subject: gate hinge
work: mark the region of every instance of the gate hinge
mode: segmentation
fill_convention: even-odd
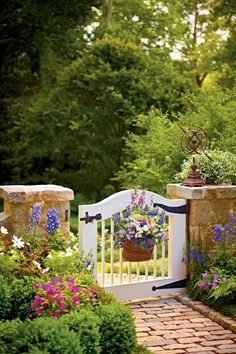
[[[89,216],[88,212],[85,212],[85,217],[80,218],[80,221],[85,221],[86,224],[89,223],[93,222],[93,220],[100,220],[102,219],[102,215],[99,213],[94,216]]]

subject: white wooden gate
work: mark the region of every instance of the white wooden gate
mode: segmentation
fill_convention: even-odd
[[[91,253],[94,263],[94,275],[100,285],[117,296],[118,300],[127,300],[172,293],[182,289],[186,276],[186,272],[185,265],[182,261],[186,238],[186,218],[187,206],[185,200],[173,200],[165,198],[155,193],[146,191],[145,196],[146,203],[150,203],[151,198],[161,209],[165,210],[169,225],[169,230],[168,243],[164,242],[160,245],[161,251],[155,246],[152,260],[143,262],[124,262],[122,259],[122,248],[116,249],[114,242],[114,224],[112,218],[113,214],[124,211],[130,203],[132,190],[125,190],[112,195],[104,200],[95,204],[79,206],[79,244],[85,255]],[[98,242],[100,247],[99,254],[99,263],[97,257]],[[150,272],[150,263],[152,268],[151,275]],[[119,259],[117,261],[117,252]],[[156,256],[161,253],[160,257]],[[108,254],[109,262],[107,259]]]

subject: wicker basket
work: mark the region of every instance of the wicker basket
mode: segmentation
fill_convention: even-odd
[[[135,262],[151,260],[154,247],[154,246],[151,247],[144,250],[141,246],[135,243],[131,240],[128,240],[124,243],[123,248],[123,260],[126,261]]]

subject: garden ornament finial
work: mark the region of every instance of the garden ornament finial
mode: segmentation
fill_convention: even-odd
[[[203,153],[210,159],[211,159],[207,154],[205,150],[206,150],[207,146],[207,136],[206,132],[202,129],[197,127],[189,128],[184,128],[179,125],[181,130],[182,130],[183,134],[182,133],[181,146],[183,151],[188,154],[199,154]],[[197,166],[195,162],[195,157],[193,157],[193,162],[191,166],[191,172],[187,178],[182,184],[183,186],[196,187],[201,187],[205,185],[205,183],[201,176],[197,171]]]

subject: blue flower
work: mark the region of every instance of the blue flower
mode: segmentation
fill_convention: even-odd
[[[58,212],[56,208],[50,208],[52,209],[48,209],[47,216],[46,231],[47,229],[48,234],[53,234],[53,232],[57,230],[59,227],[59,219]]]
[[[213,230],[214,235],[213,239],[218,242],[222,241],[222,229],[220,225],[216,225],[214,229]]]
[[[37,202],[32,205],[32,210],[29,216],[30,226],[29,224],[29,229],[31,232],[33,228],[36,224],[39,225],[40,223],[41,217],[41,213],[42,207],[41,203],[40,203]]]
[[[150,211],[149,210],[148,215],[155,216],[158,214],[158,210],[156,209],[154,209]]]

